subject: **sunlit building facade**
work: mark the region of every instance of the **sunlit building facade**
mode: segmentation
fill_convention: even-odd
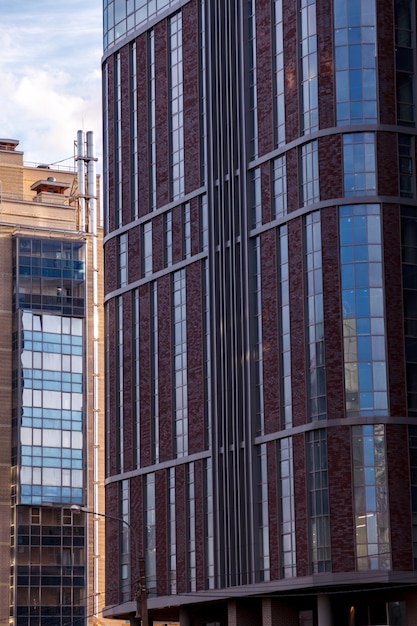
[[[151,618],[178,620],[185,626],[360,626],[417,623],[417,299],[417,220],[415,179],[416,7],[412,0],[192,0],[139,1],[105,0],[103,65],[106,376],[106,513],[125,522],[108,525],[109,568],[106,587],[107,615],[134,619],[134,594],[141,576],[145,574]]]
[[[0,348],[2,361],[0,390],[1,407],[0,498],[0,623],[5,626],[44,626],[60,624],[99,624],[104,606],[104,523],[100,525],[90,516],[71,509],[73,505],[103,510],[103,397],[102,230],[96,219],[98,180],[92,170],[93,191],[88,198],[84,183],[88,176],[86,163],[94,164],[94,157],[76,162],[70,158],[70,167],[26,164],[15,140],[0,139],[0,270],[2,279]],[[85,135],[81,133],[80,155],[86,156]]]

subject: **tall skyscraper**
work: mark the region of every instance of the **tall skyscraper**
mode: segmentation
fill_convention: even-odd
[[[15,140],[0,138],[0,271],[2,284],[0,294],[1,325],[0,338],[1,369],[0,382],[1,414],[0,489],[0,623],[5,626],[83,625],[97,623],[104,605],[104,524],[90,516],[71,509],[73,505],[101,510],[103,497],[103,347],[102,227],[97,221],[98,182],[96,178],[91,132],[77,136],[77,167],[26,164]]]
[[[104,0],[104,77],[105,321],[107,330],[106,401],[106,513],[127,523],[108,523],[107,614],[134,619],[133,593],[145,573],[150,618],[180,620],[183,626],[353,626],[417,624],[417,221],[415,173],[416,5],[409,0]]]

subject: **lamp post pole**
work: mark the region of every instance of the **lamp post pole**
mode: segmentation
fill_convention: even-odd
[[[129,535],[133,543],[134,551],[135,563],[139,571],[139,583],[135,592],[136,612],[135,617],[141,619],[142,626],[149,626],[148,616],[146,583],[145,564],[144,558],[139,558],[137,540],[130,523],[122,518],[103,513],[96,512],[85,507],[73,504],[71,510],[109,519],[120,522],[126,525],[129,530]],[[130,566],[130,572],[132,578],[132,566]]]

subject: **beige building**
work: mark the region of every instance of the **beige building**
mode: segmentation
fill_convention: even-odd
[[[91,133],[77,135],[74,168],[60,168],[24,164],[24,156],[15,140],[0,139],[0,320],[0,400],[0,626],[36,626],[102,623],[101,611],[104,606],[104,519],[75,510],[79,507],[104,512],[103,491],[104,448],[103,399],[102,231],[98,219],[98,179],[95,174]]]

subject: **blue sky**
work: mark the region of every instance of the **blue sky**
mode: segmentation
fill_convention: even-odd
[[[77,129],[94,130],[97,157],[101,158],[101,67],[102,45],[102,0],[0,0],[0,137],[19,140],[19,150],[23,150],[25,162],[54,163],[73,156]]]

